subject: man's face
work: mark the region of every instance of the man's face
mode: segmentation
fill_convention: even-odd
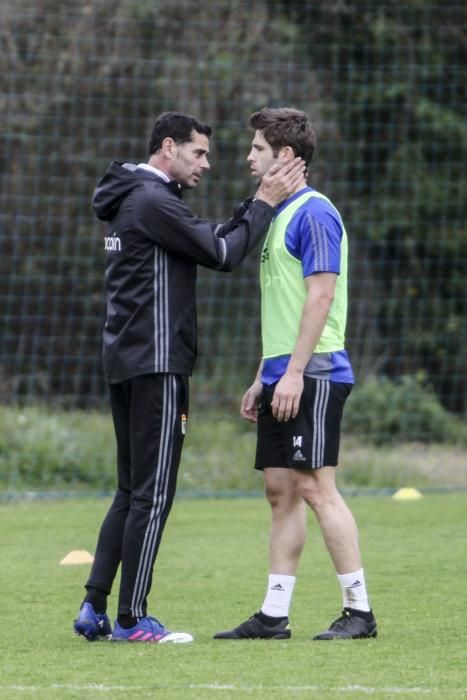
[[[180,144],[175,144],[175,158],[171,161],[170,168],[170,176],[185,188],[195,188],[204,172],[210,169],[210,165],[207,158],[209,151],[209,141],[208,137],[193,130],[191,141]]]
[[[249,164],[252,176],[259,182],[272,164],[278,161],[278,157],[274,156],[273,150],[262,134],[262,132],[257,130],[253,139],[250,153],[247,157],[247,161]]]

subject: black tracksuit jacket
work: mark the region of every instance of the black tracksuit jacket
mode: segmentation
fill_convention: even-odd
[[[162,373],[191,374],[197,349],[196,292],[197,264],[220,271],[229,271],[237,267],[264,235],[274,215],[274,209],[261,200],[246,200],[236,211],[232,219],[221,225],[197,218],[183,202],[178,184],[174,182],[166,183],[154,173],[134,165],[112,162],[94,192],[93,205],[98,217],[108,223],[105,237],[107,314],[103,335],[104,374],[109,383],[118,383],[141,374]]]

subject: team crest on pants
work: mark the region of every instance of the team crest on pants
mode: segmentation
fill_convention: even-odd
[[[187,422],[187,416],[184,414],[182,414],[181,417],[181,431],[184,436],[186,434]]]

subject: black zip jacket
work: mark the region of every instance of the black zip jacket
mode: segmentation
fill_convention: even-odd
[[[166,183],[154,173],[134,165],[112,162],[94,192],[93,205],[98,217],[109,223],[105,238],[107,315],[103,335],[104,377],[113,384],[141,374],[164,373],[191,374],[197,349],[196,290],[196,270],[198,264],[218,271],[229,271],[235,268],[257,244],[268,228],[275,210],[260,200],[245,200],[227,223],[219,225],[197,218],[182,201],[179,185],[174,182]]]

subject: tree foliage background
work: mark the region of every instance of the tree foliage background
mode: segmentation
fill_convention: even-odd
[[[97,406],[106,398],[99,364],[103,314],[103,231],[89,205],[93,188],[111,159],[139,162],[146,159],[146,141],[155,116],[171,108],[195,114],[214,126],[211,175],[187,200],[200,215],[219,220],[227,219],[234,204],[252,191],[245,162],[250,138],[246,125],[249,113],[263,106],[293,105],[310,113],[316,127],[320,146],[310,174],[311,184],[331,197],[344,216],[351,243],[348,343],[359,382],[376,377],[398,380],[408,374],[433,387],[443,406],[462,415],[467,409],[467,227],[465,213],[467,158],[466,87],[467,6],[464,2],[335,0],[308,2],[301,0],[216,0],[201,5],[187,0],[18,0],[4,0],[0,8],[0,96],[3,119],[1,134],[0,279],[1,316],[0,351],[1,401],[12,402],[42,399],[68,406]],[[257,253],[231,276],[199,271],[200,351],[195,380],[197,401],[204,402],[235,400],[254,374],[259,355]]]

